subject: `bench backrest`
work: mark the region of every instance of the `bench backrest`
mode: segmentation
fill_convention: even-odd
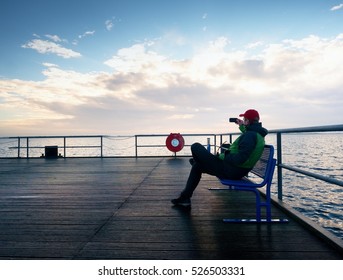
[[[254,167],[250,172],[257,176],[262,178],[264,179],[268,176],[270,176],[270,173],[272,169],[274,171],[273,165],[274,147],[271,145],[265,145],[262,155]]]

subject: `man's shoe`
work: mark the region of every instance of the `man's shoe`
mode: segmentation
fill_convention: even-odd
[[[191,207],[191,202],[190,198],[186,198],[180,197],[176,199],[172,199],[171,202],[176,206]]]

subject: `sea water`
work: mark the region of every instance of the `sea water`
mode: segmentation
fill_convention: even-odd
[[[283,201],[287,203],[300,212],[336,235],[343,240],[343,187],[336,185],[327,183],[323,181],[286,170],[283,170]],[[282,147],[283,163],[307,171],[328,177],[343,181],[343,133],[313,133],[311,134],[291,134],[282,136]],[[276,195],[276,186],[273,193]]]
[[[126,156],[169,156],[173,155],[165,146],[165,136],[141,137],[137,139],[133,136],[110,136],[106,137],[82,138],[36,138],[30,138],[28,143],[26,138],[21,138],[20,157],[26,157],[28,152],[30,157],[40,157],[44,152],[45,146],[56,145],[61,156],[74,157],[99,157],[102,153],[103,157]],[[343,240],[343,187],[331,184],[283,169],[283,201],[339,237]],[[284,164],[299,168],[314,173],[343,181],[343,133],[305,133],[301,134],[282,134],[282,160]],[[9,157],[18,157],[18,140],[14,138],[0,138],[0,158]],[[196,141],[207,145],[207,136],[186,136],[185,141],[185,147],[177,154],[185,156],[190,155],[190,145]],[[276,146],[276,136],[272,134],[266,137],[266,143]],[[277,176],[275,172],[272,194],[277,196]],[[215,153],[217,149],[212,146],[211,150]],[[214,145],[214,139],[210,137],[211,144]],[[67,148],[63,149],[65,144]]]

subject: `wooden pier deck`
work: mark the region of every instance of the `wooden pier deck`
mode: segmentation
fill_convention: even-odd
[[[170,200],[179,194],[185,183],[190,167],[187,158],[60,158],[55,160],[35,159],[0,159],[0,259],[168,259],[292,259],[343,259],[342,253],[324,242],[291,218],[289,224],[223,224],[222,217],[254,217],[254,194],[239,192],[211,192],[206,188],[220,185],[216,179],[210,176],[204,176],[192,200],[192,209],[188,211],[171,206]],[[285,217],[284,213],[277,208],[272,208],[273,216]]]

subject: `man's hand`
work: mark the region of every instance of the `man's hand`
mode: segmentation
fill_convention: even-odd
[[[237,119],[235,123],[238,125],[243,125],[244,123],[244,121],[240,119]]]

